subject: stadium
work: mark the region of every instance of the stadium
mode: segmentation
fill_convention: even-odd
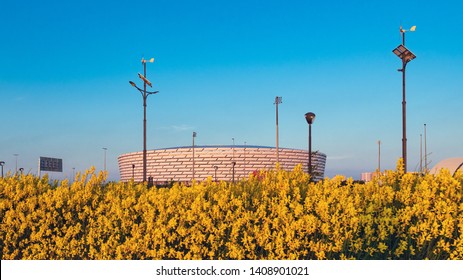
[[[202,181],[210,177],[214,180],[221,181],[237,181],[247,177],[255,171],[275,168],[277,160],[276,149],[272,147],[256,146],[237,146],[199,146],[177,147],[151,150],[147,150],[147,176],[155,185],[162,185],[171,182],[181,182],[188,183],[193,180]],[[138,182],[143,180],[143,151],[119,155],[118,159],[121,181],[127,181],[133,180]],[[278,156],[281,169],[290,171],[299,164],[303,165],[303,170],[308,170],[308,150],[280,148]],[[324,176],[326,160],[326,155],[319,152],[312,152],[312,163],[314,180],[321,180]]]

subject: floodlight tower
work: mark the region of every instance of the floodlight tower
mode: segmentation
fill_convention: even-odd
[[[393,53],[397,55],[402,61],[402,68],[397,70],[402,72],[402,91],[403,95],[402,102],[402,128],[403,132],[402,143],[402,155],[404,171],[406,174],[407,170],[407,149],[406,126],[406,64],[417,57],[409,50],[405,46],[405,32],[411,31],[412,32],[416,31],[416,26],[412,26],[409,31],[401,28],[400,26],[400,32],[402,36],[402,44],[393,50]]]
[[[146,154],[147,154],[146,147],[146,103],[147,97],[151,94],[155,94],[159,92],[157,91],[150,92],[145,89],[148,84],[151,88],[152,87],[152,83],[146,78],[146,63],[148,62],[153,63],[154,61],[154,57],[147,61],[143,57],[141,61],[142,62],[144,69],[144,76],[139,73],[138,74],[139,78],[143,81],[144,86],[143,89],[139,88],[134,82],[130,81],[129,82],[132,86],[136,88],[141,94],[143,99],[144,114],[143,125],[143,182],[146,182],[147,167],[147,163]]]

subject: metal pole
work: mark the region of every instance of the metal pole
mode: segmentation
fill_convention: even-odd
[[[235,166],[236,162],[234,160],[232,163],[232,181],[234,185],[235,182]]]
[[[427,143],[426,128],[426,124],[424,124],[424,149],[425,165],[425,172],[429,171],[428,170],[427,152]]]
[[[313,180],[312,175],[312,147],[311,130],[311,124],[309,124],[309,156],[308,169],[311,181]]]
[[[378,140],[378,172],[381,173],[381,142],[382,141]]]
[[[279,97],[277,97],[275,98],[276,112],[276,162],[278,165],[279,161],[279,137],[278,120],[278,111]]]
[[[243,166],[244,173],[245,179],[247,175],[248,175],[246,171],[246,140],[244,143],[244,148],[243,153],[244,157]]]
[[[147,157],[146,138],[146,101],[147,97],[146,90],[146,81],[144,81],[143,101],[144,110],[143,129],[143,182],[146,182],[147,166]],[[144,66],[144,77],[146,77],[146,63],[144,60],[143,64]]]
[[[402,85],[403,91],[402,111],[403,117],[402,123],[403,128],[402,149],[402,154],[404,170],[404,173],[407,173],[407,147],[406,126],[406,63],[404,59],[403,61],[402,75],[403,81]]]
[[[422,160],[423,162],[422,149],[422,134],[420,134],[420,173],[424,172],[423,171],[423,167]]]
[[[193,132],[192,141],[192,150],[193,154],[192,165],[193,165],[192,172],[192,179],[194,182],[195,178],[195,143],[194,139],[195,141],[196,132]]]
[[[106,154],[107,148],[103,148],[104,152],[104,171],[106,171]]]

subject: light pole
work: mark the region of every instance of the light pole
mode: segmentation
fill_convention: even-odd
[[[236,139],[232,138],[233,145],[232,150],[232,181],[234,184],[235,180],[235,167],[236,163],[235,158],[235,140]]]
[[[144,76],[139,73],[138,74],[139,78],[143,81],[144,87],[143,85],[143,89],[140,89],[134,82],[130,81],[129,82],[132,86],[136,88],[141,94],[143,99],[144,114],[143,125],[143,182],[146,182],[147,167],[146,156],[147,151],[146,150],[146,102],[147,98],[149,95],[158,93],[158,91],[154,91],[152,92],[146,91],[146,85],[152,86],[151,82],[146,78],[146,66],[147,60],[143,59],[141,61],[144,67]],[[149,62],[154,62],[154,58],[150,58]]]
[[[192,164],[193,165],[192,172],[193,173],[192,176],[192,181],[196,180],[195,179],[195,139],[197,135],[197,133],[195,132],[193,132],[192,137],[192,151],[193,155]]]
[[[309,130],[308,149],[308,172],[310,176],[310,180],[312,180],[312,149],[311,130],[311,126],[314,121],[316,116],[314,113],[310,112],[309,112],[305,114],[305,118],[307,122],[309,125]]]
[[[402,153],[404,172],[407,173],[407,149],[406,126],[406,64],[417,57],[409,50],[405,46],[405,32],[410,31],[414,32],[417,26],[413,26],[410,30],[405,30],[400,27],[400,31],[402,35],[402,44],[393,50],[393,53],[397,55],[402,61],[402,68],[397,70],[402,72],[402,94],[402,126],[403,134],[402,141]]]
[[[235,182],[235,168],[236,162],[234,161],[232,161],[232,181],[234,185]]]
[[[427,154],[427,143],[426,128],[426,124],[424,124],[424,151],[425,167],[425,173],[429,172],[428,171],[428,167]]]
[[[102,148],[104,151],[104,171],[106,171],[106,156],[107,148]]]
[[[282,97],[280,97],[276,96],[275,99],[276,111],[276,163],[279,164],[279,136],[278,119],[278,104],[281,104],[282,102]]]
[[[245,177],[249,174],[247,174],[246,165],[246,145],[247,145],[246,141],[244,142],[243,157],[244,158],[243,165],[244,174],[245,178],[247,178]]]
[[[1,176],[3,179],[4,174],[3,167],[5,164],[5,162],[4,161],[0,161],[1,172]]]

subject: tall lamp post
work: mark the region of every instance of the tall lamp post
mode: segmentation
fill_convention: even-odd
[[[147,98],[149,95],[158,93],[158,91],[156,91],[150,92],[145,89],[148,84],[151,88],[153,86],[152,85],[150,81],[146,78],[146,63],[149,62],[151,63],[154,62],[154,58],[152,58],[148,61],[144,59],[141,60],[141,61],[144,67],[144,76],[139,73],[138,74],[139,78],[143,81],[144,87],[143,85],[143,89],[139,88],[134,82],[130,81],[129,82],[132,86],[136,88],[141,94],[143,99],[144,114],[143,125],[143,182],[146,182],[147,166],[147,164],[146,153],[147,155],[146,146],[146,102]]]
[[[282,97],[280,97],[276,96],[275,99],[276,111],[276,162],[278,165],[279,161],[279,136],[278,119],[278,104],[281,104],[282,102]]]
[[[402,61],[402,68],[397,70],[402,72],[402,90],[403,94],[402,105],[402,128],[403,132],[402,143],[402,153],[404,172],[407,173],[407,149],[406,126],[406,64],[417,57],[409,50],[405,46],[405,32],[410,31],[415,31],[417,26],[413,26],[410,30],[405,30],[400,27],[400,31],[402,35],[402,44],[393,50],[393,53],[397,55]]]
[[[312,125],[314,121],[316,116],[314,113],[310,112],[309,112],[305,114],[305,118],[307,122],[309,125],[309,130],[308,149],[308,172],[310,176],[310,180],[312,180],[312,148],[311,129],[311,125]]]

